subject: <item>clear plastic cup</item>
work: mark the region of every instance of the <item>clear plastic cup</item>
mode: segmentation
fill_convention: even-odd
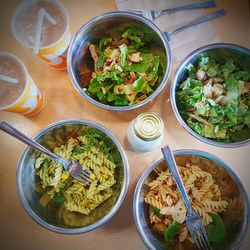
[[[39,47],[37,55],[51,66],[56,69],[63,70],[67,68],[66,58],[67,54],[67,49],[69,45],[71,39],[71,35],[69,27],[69,17],[66,9],[63,4],[56,0],[32,0],[34,1],[27,0],[23,0],[17,7],[12,15],[11,24],[12,33],[18,42],[30,50],[34,51],[39,10],[44,9],[50,17],[55,20],[56,24],[51,23],[48,18],[44,17],[42,23],[42,27],[40,40]]]
[[[22,61],[17,57],[12,54],[5,52],[0,52],[0,74],[7,77],[17,80],[17,83],[11,83],[7,81],[0,79],[0,110],[18,113],[28,116],[33,116],[40,112],[43,107],[44,103],[44,98],[42,94],[28,73],[26,68]]]

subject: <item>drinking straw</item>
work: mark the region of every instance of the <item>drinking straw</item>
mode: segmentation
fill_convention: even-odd
[[[17,79],[1,74],[0,75],[0,80],[13,84],[18,84],[19,81]]]
[[[41,8],[38,13],[38,17],[36,27],[35,37],[34,46],[34,54],[38,54],[40,41],[41,37],[43,21],[44,18],[47,18],[48,21],[54,25],[58,24],[57,23],[56,20],[49,15],[47,11],[43,8]]]

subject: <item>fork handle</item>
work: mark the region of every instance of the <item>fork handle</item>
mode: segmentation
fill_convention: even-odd
[[[0,125],[0,129],[5,132],[19,140],[31,147],[43,153],[59,163],[64,165],[66,161],[60,158],[44,147],[38,143],[31,139],[15,128],[13,127],[9,124],[5,122],[1,122]]]
[[[185,204],[188,211],[188,212],[192,212],[191,204],[190,204],[188,196],[182,180],[176,163],[172,152],[170,149],[169,145],[167,145],[163,148],[161,148],[163,155],[166,161],[174,179],[178,187],[183,199]]]
[[[189,23],[178,28],[173,31],[168,32],[164,32],[165,35],[168,41],[170,41],[172,36],[177,34],[186,29],[199,24],[209,21],[214,19],[225,15],[226,13],[224,9],[220,9],[207,15],[202,16],[197,18],[193,20]]]
[[[180,6],[179,6],[172,8],[165,9],[157,11],[156,11],[158,15],[157,17],[163,14],[168,13],[173,13],[178,11],[187,10],[191,10],[205,8],[215,7],[216,5],[216,4],[215,0],[213,0],[209,1],[200,3],[196,3]]]

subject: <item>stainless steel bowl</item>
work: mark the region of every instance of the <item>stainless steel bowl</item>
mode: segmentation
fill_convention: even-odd
[[[82,96],[91,103],[99,107],[110,110],[117,110],[121,111],[126,110],[131,110],[142,106],[154,99],[162,90],[167,82],[170,73],[171,61],[171,56],[169,44],[165,36],[155,24],[147,19],[131,13],[129,12],[112,12],[103,14],[92,19],[82,26],[78,31],[72,40],[68,50],[67,60],[69,76],[73,85],[80,94]],[[136,104],[128,106],[112,106],[101,103],[87,95],[81,86],[78,74],[78,65],[84,62],[93,61],[88,50],[88,44],[94,41],[97,41],[103,37],[108,30],[123,24],[128,24],[140,26],[140,29],[150,34],[154,48],[157,48],[158,53],[161,57],[161,62],[163,66],[164,77],[155,91],[148,97],[142,101]]]
[[[225,43],[216,43],[214,44],[206,45],[192,52],[185,58],[176,71],[170,87],[170,97],[173,110],[175,115],[177,119],[184,128],[192,135],[199,140],[208,144],[220,147],[238,147],[246,145],[250,143],[250,133],[248,139],[241,141],[233,143],[227,143],[219,142],[209,139],[205,138],[201,136],[191,129],[181,116],[178,109],[176,101],[176,92],[180,83],[184,80],[187,70],[186,68],[189,63],[194,64],[197,60],[199,55],[203,54],[215,59],[216,60],[223,61],[227,59],[233,59],[237,64],[241,66],[243,70],[250,71],[250,50],[246,48],[242,47],[238,45]]]
[[[94,223],[86,226],[70,227],[57,220],[55,215],[39,204],[39,195],[35,190],[35,173],[34,162],[37,156],[38,152],[28,147],[25,148],[19,159],[17,166],[17,188],[21,202],[26,211],[31,217],[36,222],[47,229],[58,233],[69,234],[76,234],[85,233],[95,229],[103,225],[110,220],[120,207],[125,197],[127,191],[129,180],[129,167],[126,155],[119,141],[111,132],[101,125],[87,120],[63,120],[52,124],[41,130],[33,139],[37,141],[47,148],[52,150],[56,145],[61,145],[63,142],[62,138],[66,138],[74,130],[76,134],[81,128],[90,127],[102,132],[106,135],[111,144],[116,148],[120,155],[122,160],[119,166],[117,177],[120,183],[118,197],[114,204],[108,202],[112,197],[103,203],[106,210],[102,213],[103,215],[95,220]]]
[[[218,174],[212,174],[218,186],[222,188],[222,186],[224,191],[233,193],[233,197],[240,198],[237,209],[238,213],[239,211],[241,224],[236,233],[231,233],[228,240],[223,242],[223,245],[218,246],[214,246],[214,249],[239,249],[246,237],[249,229],[250,217],[250,206],[248,196],[242,182],[235,172],[220,159],[213,155],[202,151],[188,149],[186,150],[177,150],[173,152],[177,163],[185,161],[186,157],[197,157],[206,163],[208,167],[213,166],[213,172]],[[151,163],[142,174],[137,184],[134,195],[133,206],[133,212],[136,225],[138,231],[142,240],[148,249],[155,250],[159,250],[168,249],[165,241],[153,232],[152,227],[150,224],[148,211],[149,207],[144,201],[144,199],[149,189],[145,183],[148,178],[151,180],[155,178],[154,168],[165,170],[167,167],[165,160],[161,157]],[[187,249],[187,245],[181,245],[178,249],[186,249],[184,250],[194,249],[194,245],[190,245]],[[230,180],[230,187],[226,184],[225,180]],[[227,218],[231,218],[232,214],[227,213]],[[227,195],[222,193],[222,199]],[[243,205],[240,209],[240,201]],[[177,249],[176,245],[175,247],[170,249]]]

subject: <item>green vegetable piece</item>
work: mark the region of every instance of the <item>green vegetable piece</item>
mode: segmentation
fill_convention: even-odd
[[[89,93],[94,94],[95,94],[101,91],[102,83],[99,82],[95,79],[93,79],[90,84],[88,89]]]
[[[156,214],[159,214],[160,210],[160,209],[155,207],[151,207],[150,210],[152,212]]]
[[[211,214],[210,217],[211,215],[213,222],[209,224],[207,228],[207,232],[209,240],[209,242],[213,242],[213,243],[221,241],[225,236],[226,232],[225,226],[223,221],[219,215],[220,214]]]
[[[142,90],[142,88],[143,86],[146,81],[141,75],[137,80],[134,81],[133,86],[133,91],[137,92],[141,92]]]
[[[106,38],[102,38],[99,42],[99,50],[102,51],[104,50],[108,43],[112,42],[112,38],[108,37],[104,37]]]
[[[63,203],[64,200],[63,195],[59,194],[58,194],[54,196],[52,200],[54,203],[59,204]]]
[[[180,228],[180,225],[179,224],[175,219],[172,224],[169,225],[167,229],[166,229],[164,233],[164,237],[165,241],[172,241],[175,235],[179,232]]]
[[[118,106],[124,106],[128,105],[129,100],[126,98],[119,96],[117,96],[117,97],[114,104]]]
[[[46,158],[43,162],[43,166],[46,168],[48,168],[49,164],[49,159]]]
[[[77,145],[77,146],[74,147],[72,151],[73,153],[78,154],[85,152],[84,151],[82,147],[81,149],[81,147]]]
[[[236,70],[237,70],[237,68],[234,63],[232,59],[228,60],[222,67],[222,71],[224,72],[228,72],[230,73]]]
[[[125,39],[129,39],[132,43],[135,49],[139,49],[140,47],[144,46],[144,42],[142,42],[142,39],[144,35],[143,31],[142,31],[137,28],[133,27],[134,28],[130,28],[123,33],[122,36]]]
[[[98,91],[97,96],[100,101],[105,101],[106,100],[106,96],[103,92],[99,92]]]
[[[110,102],[114,101],[116,98],[116,94],[112,93],[108,93],[107,100]]]
[[[249,129],[250,127],[250,111],[248,111],[245,116],[244,121],[244,122],[248,127]]]
[[[127,64],[126,63],[128,52],[128,48],[126,44],[123,44],[119,46],[119,48],[121,52],[121,60],[120,62],[122,67],[123,67]]]
[[[190,63],[189,63],[186,68],[188,72],[188,75],[191,77],[195,77],[196,70],[195,69],[194,65]]]
[[[96,67],[100,68],[103,67],[104,63],[104,62],[106,58],[104,54],[105,53],[100,52],[100,54],[98,60],[96,62]]]

